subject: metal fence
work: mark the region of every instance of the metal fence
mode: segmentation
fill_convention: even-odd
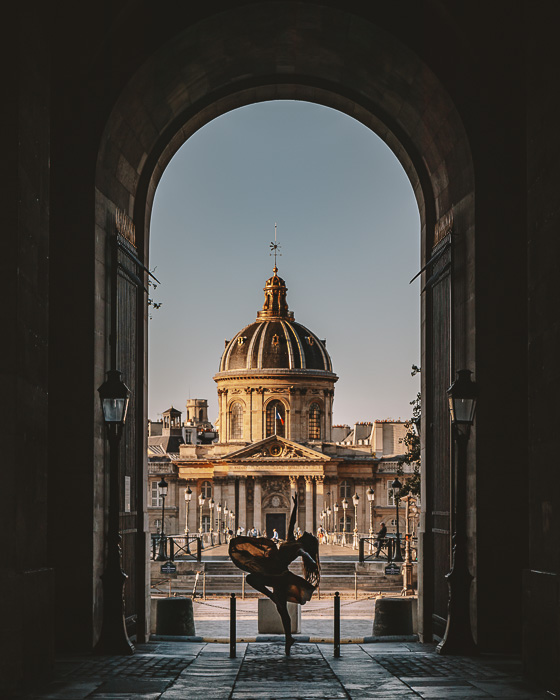
[[[362,563],[368,560],[375,560],[380,559],[389,562],[393,561],[397,552],[397,541],[400,545],[401,555],[404,558],[406,544],[406,535],[403,542],[403,538],[389,537],[379,539],[376,537],[361,537],[359,541],[359,562]],[[417,538],[413,538],[409,536],[410,550],[410,561],[413,563],[417,562]]]
[[[152,534],[151,549],[151,559],[157,561],[194,560],[200,562],[201,560],[203,544],[202,538],[198,535],[178,535],[162,536],[158,534]]]

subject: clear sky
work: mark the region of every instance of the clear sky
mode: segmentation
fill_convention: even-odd
[[[289,306],[298,321],[326,340],[334,370],[340,378],[335,387],[334,424],[411,416],[410,403],[419,388],[418,377],[411,378],[411,364],[420,364],[420,282],[408,283],[420,268],[420,220],[412,188],[401,165],[379,137],[351,117],[328,108],[304,102],[280,101],[247,106],[219,117],[195,133],[174,156],[157,189],[152,216],[150,264],[161,284],[152,295],[163,307],[153,311],[149,326],[149,417],[155,420],[171,405],[183,411],[187,397],[209,400],[209,419],[217,420],[216,374],[225,341],[254,320],[264,300],[263,285],[272,272],[273,258],[268,255],[276,221],[281,255],[278,259],[279,275],[287,281]]]

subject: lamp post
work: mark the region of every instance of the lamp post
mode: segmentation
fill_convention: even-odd
[[[343,512],[343,534],[342,543],[344,547],[346,544],[346,530],[347,528],[346,513],[348,506],[348,502],[346,498],[343,498],[342,502]]]
[[[203,532],[203,508],[205,501],[205,499],[201,493],[199,496],[200,515],[199,522],[199,532],[202,536]]]
[[[213,510],[215,505],[215,501],[212,497],[209,503],[210,513],[210,541],[211,547],[213,544]]]
[[[188,485],[184,495],[186,507],[186,516],[185,533],[188,537],[189,531],[188,523],[189,519],[190,502],[192,498],[192,491]]]
[[[359,497],[357,493],[355,493],[352,498],[352,500],[354,507],[354,520],[355,524],[353,532],[353,549],[358,549],[358,511]]]
[[[120,495],[119,462],[119,445],[126,417],[130,394],[128,389],[121,379],[121,372],[117,370],[109,370],[105,381],[98,390],[101,402],[109,446],[109,503],[106,564],[101,578],[103,587],[103,613],[101,634],[95,649],[95,653],[129,655],[134,653],[134,647],[128,637],[126,629],[123,590],[128,577],[121,567],[121,537],[119,529]]]
[[[477,391],[476,384],[470,379],[470,370],[459,370],[455,382],[447,389],[453,436],[457,447],[454,468],[454,523],[452,561],[451,571],[446,575],[448,586],[448,616],[444,637],[437,647],[437,652],[441,654],[473,655],[477,653],[477,648],[472,635],[470,620],[470,587],[473,578],[468,568],[467,535],[467,505],[466,501],[467,485],[467,447],[475,412]]]
[[[416,513],[416,503],[411,495],[405,495],[402,499],[405,503],[405,554],[403,568],[403,584],[402,595],[406,596],[414,594],[413,575],[413,567],[411,559],[411,549],[410,540],[411,536],[409,523],[413,512]]]
[[[329,505],[326,510],[327,516],[327,532],[333,531],[332,530],[332,524],[331,519],[332,511],[330,505]]]
[[[218,540],[218,544],[221,545],[221,518],[222,506],[220,501],[217,506],[217,518]]]
[[[366,492],[369,505],[369,534],[370,538],[373,537],[373,514],[374,494],[374,490],[370,487]]]
[[[158,555],[156,558],[157,561],[167,561],[167,550],[164,526],[165,505],[165,501],[168,491],[168,485],[163,476],[158,484],[158,489],[162,502],[162,524],[160,538]]]
[[[229,523],[229,510],[227,507],[227,501],[224,505],[224,528],[225,532],[224,534],[226,542],[227,544],[228,538],[227,540],[228,535]]]
[[[339,506],[337,502],[335,502],[333,506],[334,514],[334,529],[335,535],[337,534],[338,530],[338,516]]]
[[[399,518],[399,510],[400,492],[402,485],[397,476],[391,485],[393,491],[394,497],[396,504],[396,551],[393,557],[393,562],[403,562],[400,539]]]

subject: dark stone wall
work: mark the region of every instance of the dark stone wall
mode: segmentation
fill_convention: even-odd
[[[558,350],[560,346],[560,311],[559,298],[560,270],[560,132],[558,126],[558,115],[560,111],[560,63],[557,51],[557,28],[560,22],[560,9],[557,4],[538,3],[533,12],[528,13],[527,82],[527,161],[529,348],[529,418],[527,427],[529,438],[529,478],[526,484],[530,496],[529,509],[529,559],[523,580],[524,606],[523,654],[526,670],[534,676],[541,679],[548,689],[560,692],[560,499],[558,487],[558,427],[560,420],[560,366]]]
[[[49,184],[49,55],[43,15],[20,8],[15,21],[11,23],[7,46],[12,46],[10,81],[4,87],[6,100],[3,156],[0,160],[6,197],[2,212],[2,255],[0,259],[0,276],[3,288],[2,359],[0,363],[2,444],[3,454],[0,466],[4,497],[0,514],[0,529],[3,534],[0,592],[2,631],[0,646],[0,695],[3,696],[49,674],[53,664],[54,646],[53,621],[54,572],[48,560],[47,503],[48,382]]]

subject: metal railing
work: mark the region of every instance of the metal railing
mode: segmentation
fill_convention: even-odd
[[[368,533],[358,532],[355,540],[353,529],[352,531],[342,532],[329,532],[326,536],[326,540],[322,540],[327,544],[331,544],[356,549],[358,546],[357,542],[362,538],[368,537]]]
[[[151,534],[151,560],[158,560],[160,553],[168,560],[172,562],[176,560],[191,560],[201,561],[202,551],[203,546],[202,539],[199,535],[163,535],[163,543],[161,535],[157,534]]]
[[[388,537],[379,539],[376,537],[360,537],[359,544],[359,562],[362,563],[368,560],[374,560],[379,559],[386,560],[389,564],[394,558],[396,553],[397,541],[396,537]],[[410,559],[411,563],[417,562],[417,538],[410,538]],[[405,538],[399,538],[402,557],[404,558],[406,542]]]

